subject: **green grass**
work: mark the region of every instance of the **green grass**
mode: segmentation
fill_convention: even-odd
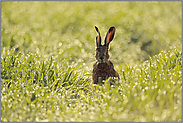
[[[53,61],[50,59],[43,62],[41,57],[36,54],[31,53],[26,55],[22,53],[15,55],[15,51],[13,49],[9,51],[4,49],[2,51],[1,84],[1,120],[4,121],[53,121],[129,121],[181,121],[181,114],[182,110],[181,106],[182,102],[182,54],[180,50],[174,49],[168,53],[162,52],[158,55],[143,63],[132,67],[128,65],[122,66],[123,71],[121,71],[121,81],[116,81],[116,86],[109,88],[107,84],[104,86],[93,86],[89,75],[80,68],[80,66],[87,67],[82,64],[78,65],[69,65],[65,60]]]
[[[139,122],[145,121],[147,122],[164,121],[171,122],[182,121],[182,49],[181,45],[182,35],[182,23],[181,2],[11,2],[3,1],[1,13],[1,76],[1,121],[4,122],[39,122],[43,121],[58,122],[77,121],[120,122],[124,121]],[[119,73],[121,80],[116,80],[114,86],[110,87],[109,84],[110,78],[103,86],[93,85],[91,80],[92,66],[94,62],[95,46],[95,38],[97,34],[94,29],[95,24],[98,26],[103,38],[110,26],[116,26],[116,35],[110,46],[111,59],[116,69]]]

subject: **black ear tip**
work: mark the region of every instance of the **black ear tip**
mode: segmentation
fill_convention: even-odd
[[[111,26],[109,30],[112,31],[110,30],[115,30],[115,27],[113,25],[112,28]]]
[[[98,32],[98,28],[95,26],[96,31]]]

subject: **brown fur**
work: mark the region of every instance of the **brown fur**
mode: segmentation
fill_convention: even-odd
[[[98,78],[101,77],[103,81],[104,80],[105,80],[110,77],[118,77],[118,79],[120,79],[119,76],[118,72],[115,71],[113,64],[109,59],[108,48],[109,44],[113,39],[115,32],[115,27],[111,27],[108,32],[105,39],[105,44],[103,45],[101,45],[101,40],[100,33],[97,27],[95,27],[97,32],[98,32],[99,36],[96,37],[96,42],[97,46],[96,53],[95,57],[97,61],[93,64],[93,69],[92,76],[93,82],[94,84],[98,84],[99,82],[98,83]]]

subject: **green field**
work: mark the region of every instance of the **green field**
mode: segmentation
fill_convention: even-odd
[[[148,2],[127,2],[123,1],[113,2],[65,2],[61,1],[53,2],[45,2],[41,1],[37,2],[18,2],[2,1],[1,4],[1,121],[4,122],[57,122],[83,122],[81,121],[90,122],[94,121],[97,122],[158,122],[182,122],[182,1]],[[99,28],[103,41],[110,26],[116,26],[116,33],[113,41],[111,42],[109,51],[110,59],[113,63],[120,76],[121,80],[116,80],[114,86],[109,86],[110,79],[106,80],[105,85],[101,86],[92,84],[92,68],[95,61],[95,39],[97,35],[94,26]]]

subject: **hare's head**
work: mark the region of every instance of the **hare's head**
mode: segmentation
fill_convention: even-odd
[[[98,36],[96,38],[96,46],[97,44],[95,59],[96,57],[96,60],[100,63],[106,63],[104,62],[108,61],[109,57],[108,51],[109,45],[109,43],[113,40],[115,32],[115,27],[110,27],[110,28],[107,33],[104,41],[104,45],[101,44],[101,38],[100,33],[97,27],[95,26],[96,31],[98,32]]]

